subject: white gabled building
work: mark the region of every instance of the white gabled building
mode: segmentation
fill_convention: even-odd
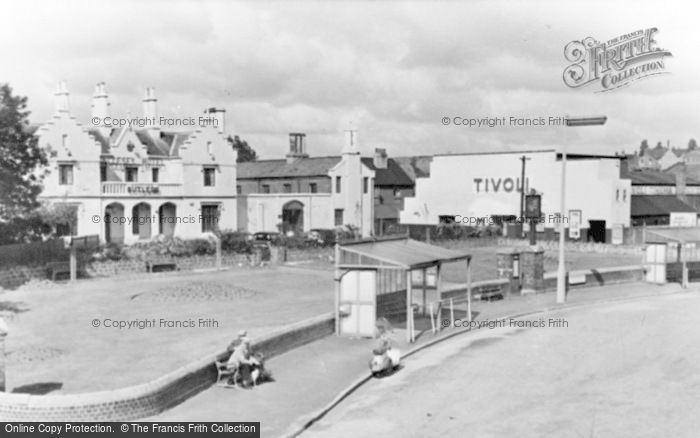
[[[416,179],[415,196],[406,198],[400,218],[402,224],[436,225],[442,222],[457,222],[464,225],[475,225],[476,219],[483,218],[487,224],[494,218],[521,218],[521,190],[524,184],[526,193],[533,189],[542,196],[542,212],[545,228],[558,229],[560,222],[564,222],[564,227],[568,228],[567,222],[572,210],[580,210],[582,239],[586,240],[589,228],[597,238],[608,239],[614,226],[630,227],[631,181],[621,177],[620,157],[568,154],[565,219],[559,220],[554,217],[560,213],[561,175],[561,163],[559,154],[553,150],[524,151],[438,155],[434,156],[430,168],[430,177]],[[522,177],[522,156],[526,157],[524,183]]]
[[[56,111],[52,118],[36,130],[40,148],[53,151],[40,200],[55,204],[67,204],[76,208],[77,226],[70,234],[81,235],[98,234],[103,242],[128,243],[150,239],[158,235],[192,238],[204,236],[215,228],[236,230],[236,196],[231,189],[236,183],[236,152],[227,140],[222,110],[211,109],[207,118],[218,122],[192,127],[191,131],[173,131],[160,128],[155,94],[152,88],[147,89],[143,102],[143,116],[137,120],[143,127],[126,126],[114,127],[114,119],[110,119],[108,98],[104,83],[97,84],[93,98],[92,117],[102,123],[83,125],[70,113],[69,94],[64,83],[60,83],[56,94]]]

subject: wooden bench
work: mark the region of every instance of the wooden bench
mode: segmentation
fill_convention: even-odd
[[[146,267],[146,271],[150,273],[157,272],[174,271],[178,270],[177,264],[172,260],[149,260],[145,262]]]
[[[238,370],[228,368],[227,361],[216,360],[215,362],[217,373],[217,380],[215,384],[218,386],[229,387],[235,387]],[[229,385],[228,381],[230,379],[232,379],[234,383]]]
[[[491,286],[493,287],[484,288],[479,295],[482,301],[489,301],[502,300],[504,297],[501,288],[498,286]]]
[[[48,277],[52,279],[52,281],[56,281],[57,276],[66,274],[68,279],[70,279],[70,262],[51,262],[46,265],[47,273]]]

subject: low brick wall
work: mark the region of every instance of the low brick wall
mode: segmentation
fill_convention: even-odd
[[[145,260],[112,260],[96,261],[85,264],[79,264],[79,278],[92,277],[106,277],[146,273]],[[16,288],[31,280],[45,280],[49,279],[45,265],[36,266],[17,266],[0,268],[0,287],[11,289]],[[177,264],[178,269],[185,270],[212,268],[216,267],[216,255],[202,255],[200,256],[175,257],[171,260]],[[243,254],[222,254],[222,266],[229,266],[250,265],[251,259],[249,255]]]
[[[603,243],[589,242],[576,242],[568,241],[564,243],[566,251],[583,252],[587,252],[613,254],[642,255],[643,245],[615,245]],[[525,247],[529,246],[529,241],[524,239],[515,239],[501,238],[497,240],[498,246],[519,247]],[[559,247],[559,242],[550,240],[538,240],[537,244],[548,251],[556,251]]]
[[[225,359],[228,353],[224,351],[185,366],[151,382],[116,390],[91,393],[56,395],[36,395],[5,393],[0,393],[0,421],[124,421],[135,420],[155,415],[182,402],[214,384],[216,379],[215,359]],[[288,326],[276,332],[253,341],[253,349],[261,351],[269,358],[318,339],[333,334],[335,325],[334,314],[327,314]]]
[[[567,290],[608,285],[637,281],[643,281],[645,278],[645,268],[640,265],[635,265],[631,266],[593,269],[574,271],[568,272]],[[555,272],[545,274],[544,279],[545,291],[556,291],[557,285],[557,274]],[[576,280],[585,278],[585,282],[578,282]],[[575,283],[571,284],[572,279]]]
[[[475,299],[480,299],[482,293],[486,291],[491,291],[499,288],[504,297],[509,294],[510,282],[506,279],[495,279],[493,280],[476,281],[472,283],[472,297]],[[467,288],[465,284],[461,285],[457,285],[442,291],[441,295],[443,300],[450,299],[466,299]]]

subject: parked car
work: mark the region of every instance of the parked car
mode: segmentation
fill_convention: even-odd
[[[282,240],[282,235],[278,232],[257,232],[252,234],[249,238],[255,243],[268,243],[266,242],[274,243],[278,243]]]
[[[307,240],[320,245],[330,245],[335,243],[336,237],[336,231],[332,229],[313,229],[308,232],[306,236]]]

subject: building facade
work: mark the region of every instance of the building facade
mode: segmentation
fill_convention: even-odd
[[[40,126],[36,133],[40,147],[52,152],[40,199],[51,204],[61,204],[75,208],[77,220],[76,229],[69,231],[74,235],[99,235],[103,242],[128,244],[162,235],[186,238],[203,237],[213,230],[237,229],[236,196],[231,190],[236,181],[236,152],[228,142],[225,131],[223,110],[212,110],[188,131],[174,131],[163,129],[157,109],[157,101],[153,88],[147,89],[143,101],[143,117],[110,117],[108,97],[104,83],[97,84],[93,98],[92,113],[93,123],[87,126],[80,123],[70,112],[69,94],[64,83],[60,83],[56,94],[56,112],[49,121]]]
[[[354,227],[364,237],[372,234],[374,183],[375,171],[362,164],[358,147],[356,131],[346,131],[341,157],[310,157],[306,152],[306,135],[299,133],[290,133],[290,149],[285,159],[240,163],[236,191],[238,195],[238,218],[239,230],[253,233],[263,231],[278,231],[288,234],[300,235],[313,229],[331,229],[342,226]]]
[[[432,161],[429,177],[416,179],[415,196],[405,199],[404,209],[401,213],[401,223],[435,225],[444,222],[454,222],[464,225],[488,224],[500,218],[521,218],[521,191],[528,193],[532,191],[542,195],[542,216],[539,226],[545,229],[559,229],[560,224],[568,228],[572,210],[580,219],[581,238],[586,239],[587,231],[593,229],[604,237],[616,226],[628,227],[630,223],[631,186],[629,180],[620,178],[620,157],[569,156],[567,165],[566,210],[560,217],[561,163],[555,150],[539,150],[537,151],[460,154],[452,155],[435,155]],[[524,156],[525,176],[522,180]]]

